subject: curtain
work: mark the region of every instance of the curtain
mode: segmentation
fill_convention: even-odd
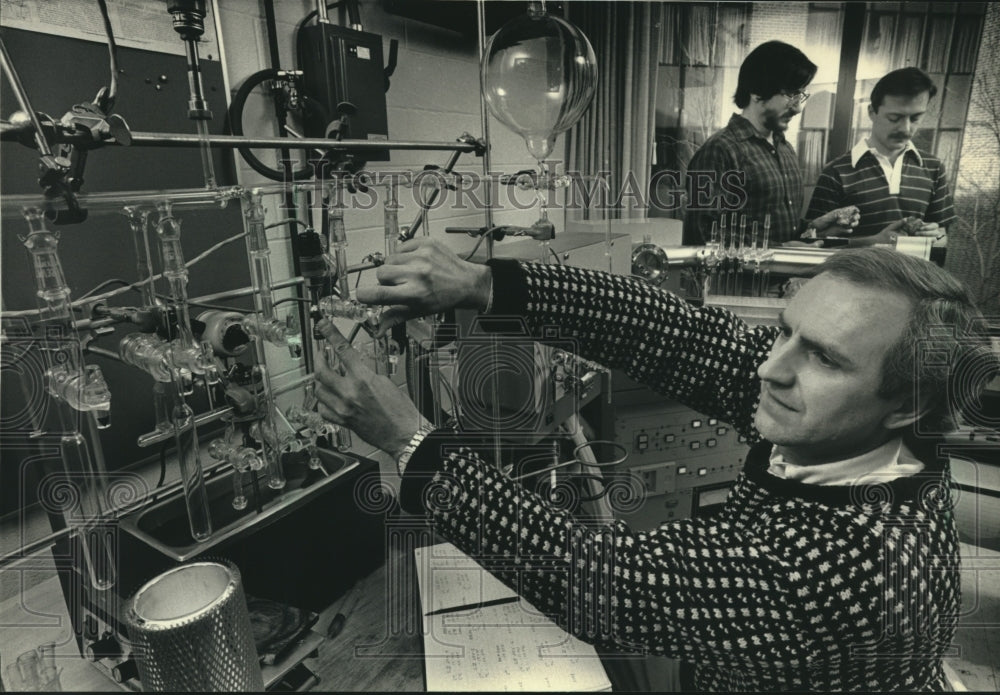
[[[594,102],[577,124],[567,132],[566,143],[567,171],[579,172],[590,190],[594,184],[588,177],[610,170],[610,217],[640,219],[647,217],[648,191],[655,140],[655,115],[658,54],[660,48],[661,4],[652,2],[567,2],[567,19],[582,30],[593,46],[599,68],[597,91]],[[592,207],[582,209],[582,219],[604,219],[604,213]]]

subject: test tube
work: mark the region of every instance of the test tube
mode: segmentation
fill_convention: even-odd
[[[340,296],[344,300],[350,299],[351,293],[348,269],[346,227],[344,221],[344,207],[340,196],[335,194],[338,192],[331,187],[331,191],[327,208],[327,214],[330,237],[330,246],[334,253],[336,280]]]
[[[720,247],[718,224],[717,220],[713,220],[710,233],[709,251],[716,255]]]
[[[735,277],[734,295],[738,296],[742,296],[744,266],[746,259],[745,233],[746,221],[746,216],[741,214],[740,221],[740,226]]]
[[[100,501],[103,497],[103,467],[93,459],[87,442],[81,432],[75,431],[63,435],[60,439],[60,455],[67,473],[73,474],[72,483],[79,486],[79,505],[68,512],[69,522],[75,526],[87,572],[92,586],[99,590],[108,590],[114,586],[115,578],[114,556],[103,534],[91,532],[99,525],[103,515]],[[99,453],[95,444],[95,455]]]
[[[139,289],[145,306],[154,306],[159,303],[155,296],[154,285],[151,279],[153,274],[150,263],[150,251],[148,233],[148,218],[151,211],[127,206],[125,210],[128,217],[131,230],[136,262],[137,277],[140,282]]]
[[[334,432],[334,444],[338,451],[345,452],[352,448],[352,438],[350,430],[342,426],[336,425]],[[335,370],[341,370],[342,366],[332,346],[326,343],[324,349],[324,355],[328,368]]]
[[[251,275],[251,282],[254,293],[256,314],[244,320],[244,328],[255,337],[281,347],[287,346],[287,326],[276,318],[271,287],[271,275],[270,252],[266,235],[265,216],[262,193],[258,187],[245,194],[243,199],[244,227],[246,234],[246,246]],[[259,359],[264,355],[262,342],[257,352]]]
[[[199,140],[202,166],[206,189],[216,189],[216,182],[210,142],[209,123],[213,115],[205,98],[198,46],[198,39],[203,32],[204,3],[198,13],[187,13],[186,22],[178,22],[178,15],[174,14],[174,26],[184,40],[189,88],[189,104],[188,117],[195,120]],[[191,20],[193,14],[197,17],[193,23]],[[174,3],[182,6],[187,3]]]
[[[758,223],[756,220],[752,223],[751,240],[751,254],[753,262],[753,272],[751,290],[751,296],[757,297],[760,296],[760,251],[758,247]]]
[[[719,247],[719,264],[717,281],[715,292],[720,295],[725,293],[725,273],[728,267],[728,260],[726,251],[727,237],[727,215],[722,214],[719,221],[720,244]]]
[[[386,189],[386,198],[384,206],[384,218],[385,250],[386,258],[395,253],[398,242],[399,233],[398,214],[398,183],[395,176],[390,176]]]
[[[201,159],[206,189],[213,189],[217,187],[214,170],[214,165],[212,159],[212,155],[208,122],[203,120],[197,120],[196,124],[200,145]]]
[[[708,272],[704,284],[703,296],[707,296],[711,293],[716,293],[715,283],[717,279],[718,271],[720,242],[719,237],[718,222],[713,219],[710,234],[710,239],[707,250],[706,261],[708,268]]]
[[[276,432],[273,421],[275,405],[267,367],[262,361],[265,353],[264,340],[269,339],[277,344],[285,344],[285,325],[275,318],[271,284],[270,254],[266,234],[262,193],[258,187],[249,191],[243,198],[244,226],[247,234],[246,243],[256,310],[256,321],[244,324],[253,337],[258,361],[256,368],[259,376],[262,416],[260,432]],[[268,471],[268,486],[274,489],[282,489],[286,483],[280,455],[275,443],[266,441],[262,436],[261,441],[264,460]]]
[[[156,204],[159,215],[157,232],[160,243],[163,274],[168,279],[173,307],[177,315],[177,335],[171,343],[169,353],[174,389],[171,411],[171,420],[192,539],[201,542],[211,537],[212,529],[202,466],[199,454],[198,436],[193,413],[183,396],[190,391],[184,376],[184,371],[208,375],[216,371],[214,359],[209,349],[195,341],[191,327],[187,291],[188,274],[184,260],[180,236],[180,221],[173,217],[170,202],[165,200]],[[206,382],[212,381],[212,376],[206,376]]]
[[[769,296],[770,268],[770,262],[768,250],[769,246],[771,217],[769,213],[765,215],[761,248],[761,259],[764,264],[761,280],[761,288],[762,296]]]
[[[738,270],[737,243],[737,216],[734,212],[731,219],[729,242],[726,251],[726,255],[728,260],[726,273],[725,288],[724,294],[730,295],[734,294],[735,282],[735,277]]]
[[[88,370],[83,366],[81,344],[71,317],[70,291],[63,273],[58,252],[58,236],[47,229],[43,212],[36,208],[26,208],[23,213],[30,230],[23,243],[31,255],[35,274],[37,302],[44,322],[56,330],[46,331],[42,347],[47,363],[46,377],[61,427],[60,452],[62,463],[71,483],[80,486],[78,508],[63,511],[67,525],[75,527],[91,584],[97,590],[109,590],[115,583],[114,557],[105,535],[89,533],[103,519],[106,473],[97,420],[90,417],[83,418],[89,428],[90,442],[81,433],[79,412],[110,412],[110,395],[99,369]]]
[[[212,533],[212,527],[203,470],[199,455],[199,443],[193,411],[188,405],[180,388],[175,388],[173,405],[171,415],[176,449],[191,533],[193,539],[200,542],[208,540]]]
[[[217,369],[210,351],[207,355],[202,346],[196,342],[191,327],[187,290],[188,274],[184,259],[180,233],[180,221],[173,217],[171,204],[167,199],[157,203],[159,218],[157,225],[157,234],[159,238],[164,277],[168,280],[173,308],[176,314],[177,334],[171,344],[171,358],[174,368],[187,370],[196,374],[209,374]]]

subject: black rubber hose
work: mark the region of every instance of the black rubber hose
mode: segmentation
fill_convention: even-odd
[[[278,69],[271,68],[254,73],[245,80],[234,96],[229,111],[230,128],[233,135],[244,135],[242,124],[242,118],[247,99],[254,89],[262,83],[268,80],[278,79]],[[283,170],[270,167],[257,157],[249,147],[239,147],[238,151],[249,166],[262,175],[276,181],[286,181],[286,176]],[[314,174],[314,168],[307,163],[303,168],[292,171],[292,180],[297,181],[306,180],[312,178]]]

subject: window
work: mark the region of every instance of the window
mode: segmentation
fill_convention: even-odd
[[[803,174],[805,206],[824,163],[846,151],[868,133],[867,99],[875,82],[888,71],[914,64],[928,72],[939,88],[914,144],[941,157],[954,184],[985,11],[985,3],[850,3],[834,2],[676,3],[664,3],[664,24],[659,55],[654,173],[665,170],[684,172],[695,151],[712,133],[725,126],[730,114],[738,111],[732,100],[741,61],[752,48],[768,40],[783,40],[802,49],[819,68],[808,90],[812,95],[799,118],[793,120],[785,135],[796,148]],[[683,217],[683,210],[650,210],[651,216]],[[838,88],[847,90],[838,100]]]
[[[972,80],[984,17],[984,3],[868,3],[856,74],[850,145],[869,134],[867,111],[871,89],[880,77],[891,70],[908,66],[916,66],[926,71],[938,86],[938,95],[933,99],[914,140],[915,146],[940,156],[954,184],[960,148],[971,92]]]
[[[665,3],[657,96],[655,172],[665,170],[686,172],[687,164],[699,146],[714,132],[725,125],[732,110],[731,98],[734,91],[740,63],[750,48],[748,29],[752,3]]]

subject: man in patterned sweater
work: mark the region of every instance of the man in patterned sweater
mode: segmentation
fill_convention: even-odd
[[[432,429],[389,379],[373,374],[330,323],[319,327],[343,357],[344,373],[319,369],[321,413],[395,456],[403,477],[399,500],[405,509],[427,511],[435,529],[579,638],[604,647],[676,657],[689,665],[689,683],[702,690],[926,690],[944,687],[941,660],[953,638],[960,603],[959,558],[946,465],[937,459],[933,437],[949,420],[951,405],[974,401],[970,379],[954,380],[951,365],[969,366],[974,357],[996,367],[992,352],[973,333],[978,315],[962,285],[932,264],[881,248],[849,250],[830,257],[789,302],[779,327],[750,327],[721,307],[696,307],[635,279],[570,267],[493,259],[483,266],[462,261],[438,241],[409,241],[377,271],[380,286],[357,292],[363,302],[396,305],[384,313],[384,325],[458,306],[523,317],[536,336],[555,324],[575,340],[582,354],[733,426],[755,445],[721,512],[713,517],[669,521],[650,531],[635,531],[622,521],[594,529],[496,469],[461,433]]]

